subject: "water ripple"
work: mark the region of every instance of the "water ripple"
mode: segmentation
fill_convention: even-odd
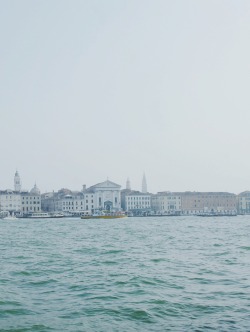
[[[128,218],[121,221],[83,221],[79,219],[42,220],[38,221],[26,220],[8,223],[0,220],[0,257],[1,261],[0,280],[0,331],[36,332],[53,331],[172,331],[249,331],[250,311],[250,248],[249,244],[250,216],[209,220],[189,217],[155,218]]]

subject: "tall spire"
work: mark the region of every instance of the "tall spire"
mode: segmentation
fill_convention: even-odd
[[[144,171],[142,182],[142,193],[147,193],[147,185],[145,173]]]
[[[127,190],[131,190],[131,187],[129,178],[127,178],[126,184],[126,188]]]
[[[14,178],[14,189],[15,191],[20,192],[21,190],[21,182],[20,177],[18,171],[16,171]]]

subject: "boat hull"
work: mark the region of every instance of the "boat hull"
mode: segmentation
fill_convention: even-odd
[[[126,215],[105,215],[93,216],[89,215],[91,216],[81,216],[81,219],[118,219],[126,217]]]

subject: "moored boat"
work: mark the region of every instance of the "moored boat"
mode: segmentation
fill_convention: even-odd
[[[123,212],[104,212],[102,213],[97,213],[89,215],[83,215],[82,214],[81,219],[117,219],[127,217]]]
[[[11,213],[8,211],[1,211],[0,214],[0,219],[5,220],[16,220],[18,219],[13,211],[13,213]]]
[[[41,219],[54,218],[60,218],[64,217],[64,215],[60,213],[56,213],[52,214],[54,213],[40,212],[35,212],[33,213],[22,216],[24,217],[21,218]]]
[[[1,218],[4,220],[17,220],[18,218],[14,215],[10,215],[5,217]]]
[[[232,217],[237,216],[237,213],[233,211],[231,212],[226,213],[218,212],[205,212],[196,214],[196,216],[203,217],[223,217],[227,216],[228,217]]]

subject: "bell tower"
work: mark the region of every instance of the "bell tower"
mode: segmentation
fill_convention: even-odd
[[[20,192],[21,190],[21,182],[20,177],[18,171],[16,171],[14,178],[14,189],[15,191]]]
[[[143,174],[142,185],[142,193],[147,193],[147,185],[145,173]]]
[[[126,190],[131,190],[131,186],[129,178],[128,178],[126,182]]]

